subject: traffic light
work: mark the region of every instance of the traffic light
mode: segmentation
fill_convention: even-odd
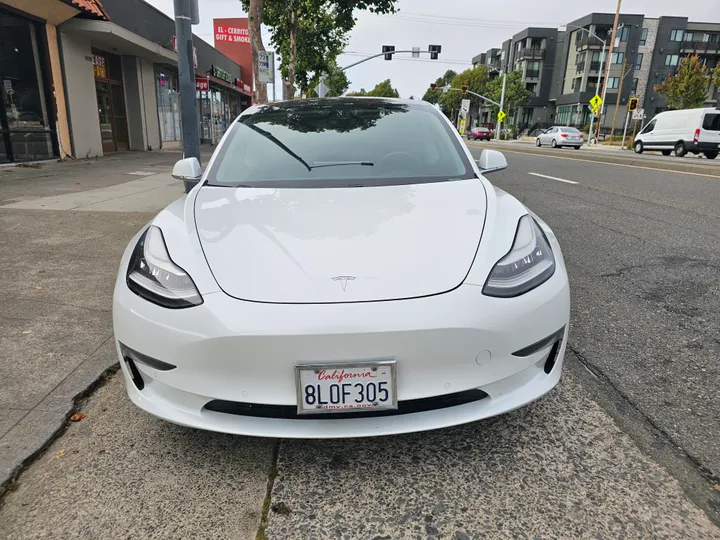
[[[430,86],[430,91],[434,93],[437,89],[437,84],[435,83],[431,83]]]
[[[631,112],[635,111],[638,107],[639,101],[639,99],[635,97],[631,98],[630,99],[628,105],[628,111]]]
[[[392,60],[393,54],[392,54],[395,50],[395,46],[389,45],[386,45],[382,46],[382,52],[385,53],[384,59],[389,61]]]
[[[429,45],[428,51],[432,54],[430,54],[430,59],[434,60],[438,60],[438,56],[441,52],[442,48],[440,45]]]
[[[462,95],[466,95],[468,90],[468,86],[464,85],[465,86],[461,86],[461,91]]]

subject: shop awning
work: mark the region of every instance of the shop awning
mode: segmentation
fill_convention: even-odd
[[[81,10],[90,16],[105,20],[109,20],[109,18],[105,12],[99,0],[61,0],[65,3]]]
[[[177,54],[118,25],[107,21],[86,20],[74,18],[61,26],[62,33],[82,35],[90,38],[93,46],[109,50],[117,54],[135,56],[148,59],[157,63],[168,62],[177,64]]]
[[[248,97],[252,97],[252,93],[251,90],[247,90],[245,89],[209,74],[198,72],[197,71],[195,75],[209,78],[210,82],[223,87],[244,95]]]

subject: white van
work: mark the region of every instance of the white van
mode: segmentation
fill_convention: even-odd
[[[689,152],[696,154],[702,153],[709,159],[715,159],[720,151],[720,108],[700,108],[669,111],[660,113],[643,129],[633,142],[635,152],[639,154],[647,150],[661,151],[665,155],[670,155],[673,151],[677,157],[683,157]]]

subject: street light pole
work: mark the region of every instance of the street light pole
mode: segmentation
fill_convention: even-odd
[[[507,73],[503,72],[503,82],[501,96],[501,100],[499,106],[501,113],[503,110],[505,97],[507,78]],[[500,133],[501,129],[502,121],[498,121],[496,133],[496,140],[500,140]]]
[[[603,39],[603,47],[601,55],[600,69],[598,71],[598,75],[597,79],[595,96],[599,96],[602,74],[604,70],[604,66],[606,61],[606,52],[607,44]],[[588,143],[590,145],[593,131],[593,127],[595,116],[591,114],[591,120],[588,135]]]
[[[192,31],[193,15],[197,15],[197,8],[193,9],[193,5],[198,0],[174,0],[174,13],[175,17],[180,95],[180,101],[184,158],[195,157],[200,163],[200,142],[196,103],[196,88],[194,70],[194,58],[192,38]],[[189,192],[194,186],[186,182],[184,191]]]

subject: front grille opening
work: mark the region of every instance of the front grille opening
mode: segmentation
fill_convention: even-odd
[[[477,402],[490,396],[480,389],[472,389],[466,391],[434,397],[402,401],[398,401],[398,409],[394,410],[372,411],[361,411],[349,413],[335,413],[304,415],[298,415],[296,406],[265,405],[219,400],[214,400],[207,403],[204,408],[210,411],[236,415],[265,418],[308,420],[379,417],[392,416],[437,410]]]
[[[131,374],[132,380],[134,384],[138,390],[143,390],[145,385],[144,381],[133,360],[129,357],[125,355],[124,360]]]
[[[546,374],[550,374],[555,366],[560,349],[561,344],[562,340],[557,340],[553,345],[544,366],[544,371]]]

